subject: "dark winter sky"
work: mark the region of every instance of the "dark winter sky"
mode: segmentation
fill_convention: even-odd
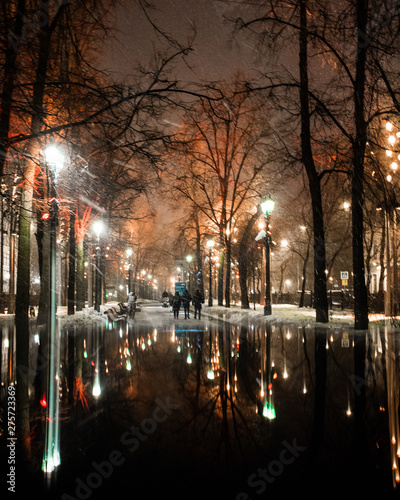
[[[188,61],[192,67],[192,71],[182,64],[179,77],[189,81],[212,81],[229,77],[238,70],[249,72],[256,66],[255,58],[258,53],[251,40],[243,36],[233,36],[234,24],[226,19],[245,16],[254,11],[254,5],[234,1],[192,0],[152,0],[153,9],[147,11],[155,23],[174,37],[183,45],[187,44],[187,40],[196,32],[193,51]],[[123,81],[133,73],[138,62],[147,64],[154,47],[159,48],[165,41],[157,37],[149,22],[135,0],[125,0],[123,5],[118,7],[116,14],[118,30],[115,40],[108,40],[105,66],[118,74]]]

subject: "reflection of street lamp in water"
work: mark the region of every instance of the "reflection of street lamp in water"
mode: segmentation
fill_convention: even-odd
[[[50,182],[49,239],[49,252],[50,256],[49,269],[49,285],[50,290],[48,320],[49,342],[48,348],[49,352],[45,354],[48,360],[47,398],[41,399],[46,401],[47,414],[45,436],[45,444],[43,458],[42,468],[45,473],[52,473],[56,467],[60,466],[59,420],[58,416],[59,412],[59,382],[60,348],[56,331],[56,244],[58,220],[58,208],[57,191],[56,186],[60,172],[64,165],[64,156],[55,145],[49,145],[45,151],[45,156],[47,169]]]

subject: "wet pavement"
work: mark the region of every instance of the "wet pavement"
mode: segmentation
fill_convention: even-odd
[[[400,442],[399,415],[399,333],[387,328],[371,327],[368,332],[355,332],[350,328],[300,326],[293,324],[268,325],[262,320],[244,320],[241,324],[227,323],[222,319],[183,319],[174,320],[171,312],[157,303],[144,304],[134,320],[111,321],[105,317],[91,324],[72,324],[62,328],[59,338],[59,371],[56,375],[58,400],[54,429],[56,454],[43,466],[49,427],[48,405],[43,407],[37,387],[39,337],[31,331],[31,422],[32,472],[16,482],[51,498],[72,499],[122,497],[157,498],[165,494],[175,498],[256,499],[279,493],[334,493],[344,497],[378,494],[388,498],[398,494]],[[1,377],[3,402],[9,382],[16,375],[13,363],[13,329],[3,326]],[[6,449],[3,417],[1,451]]]

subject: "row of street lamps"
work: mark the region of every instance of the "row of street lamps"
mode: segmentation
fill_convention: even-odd
[[[50,232],[50,255],[55,255],[56,235],[56,230],[58,223],[58,205],[56,187],[58,176],[64,165],[65,158],[58,148],[53,145],[49,145],[45,152],[47,166],[50,166],[51,193],[50,200],[50,221],[51,225]],[[271,289],[270,270],[271,249],[273,245],[270,226],[271,216],[275,203],[269,196],[261,205],[261,209],[264,215],[266,228],[264,237],[263,237],[266,250],[265,271],[266,280],[265,297],[264,315],[271,315],[272,312],[271,307],[272,302]],[[100,220],[96,220],[92,225],[93,230],[97,238],[95,273],[95,310],[100,311],[101,298],[100,243],[100,236],[104,229],[104,223]],[[215,244],[214,240],[208,239],[207,244],[209,252],[209,294],[208,305],[212,306],[213,302],[212,291],[212,268],[211,251]],[[53,257],[50,265],[51,277],[55,270],[55,265]],[[51,290],[55,290],[55,283],[51,283]],[[52,314],[54,308],[50,308],[50,314]]]

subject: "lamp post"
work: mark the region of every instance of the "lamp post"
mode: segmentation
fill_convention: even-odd
[[[95,274],[95,305],[94,307],[96,311],[100,312],[100,308],[102,293],[102,285],[101,287],[102,282],[100,268],[101,259],[100,238],[100,234],[103,232],[104,226],[103,222],[100,220],[96,220],[93,224],[92,228],[97,237],[96,257]]]
[[[211,250],[214,246],[214,240],[208,240],[207,242],[207,246],[209,250],[209,294],[208,305],[210,308],[213,304],[212,295],[212,265],[211,254]]]
[[[133,250],[130,248],[129,247],[126,251],[128,258],[129,263],[128,274],[128,293],[132,291],[131,289],[131,285],[132,271],[131,258],[133,254]]]
[[[189,268],[188,275],[188,288],[189,294],[191,291],[191,263],[193,259],[192,255],[187,255],[186,258],[186,260],[188,264],[188,270]]]
[[[261,204],[261,208],[265,218],[266,229],[266,233],[264,242],[266,250],[266,263],[265,267],[266,275],[265,303],[264,308],[264,315],[272,315],[271,302],[271,294],[270,271],[270,257],[272,242],[271,236],[270,225],[271,214],[274,208],[274,201],[269,198]]]

